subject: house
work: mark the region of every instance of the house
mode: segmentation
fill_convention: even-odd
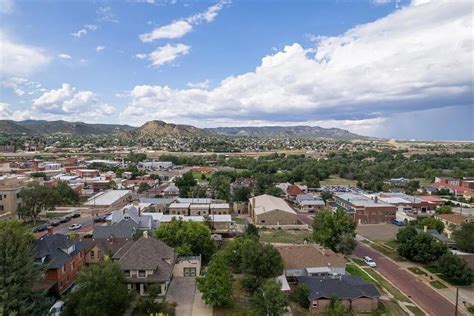
[[[134,234],[139,230],[139,224],[134,219],[128,218],[130,219],[122,219],[121,221],[114,223],[110,225],[100,226],[94,226],[93,233],[93,239],[132,239]]]
[[[249,202],[249,213],[250,217],[256,225],[298,225],[298,218],[296,213],[283,199],[265,194],[251,198]]]
[[[33,247],[35,251],[35,262],[45,265],[47,269],[44,280],[40,284],[40,288],[47,289],[52,293],[61,295],[72,286],[79,272],[85,264],[85,259],[87,254],[94,244],[89,240],[73,240],[63,234],[48,234],[33,242]]]
[[[173,277],[195,277],[200,275],[201,269],[201,256],[181,256],[176,259],[175,265],[173,269]]]
[[[143,209],[145,209],[148,204],[142,205],[144,204],[138,205],[128,205],[119,210],[114,210],[108,218],[112,224],[119,223],[124,220],[132,220],[138,225],[138,229],[145,230],[150,230],[154,227],[153,222],[153,218],[150,216],[142,214]]]
[[[210,214],[220,215],[225,214],[229,214],[230,212],[230,205],[227,203],[211,203],[210,206]]]
[[[342,255],[338,254],[327,248],[323,248],[316,244],[273,244],[274,248],[278,250],[282,258],[284,266],[284,273],[286,277],[307,276],[334,275],[344,275],[347,273],[345,272],[347,260]]]
[[[396,214],[397,206],[380,201],[376,195],[373,199],[360,194],[350,193],[339,193],[334,196],[336,206],[343,208],[348,214],[352,216],[353,220],[359,223],[370,224],[389,222],[396,219]]]
[[[210,208],[209,204],[190,204],[189,209],[189,214],[186,215],[196,216],[203,215],[208,215],[210,210]]]
[[[232,182],[230,186],[231,190],[232,194],[233,193],[240,189],[245,187],[246,188],[254,189],[255,188],[257,183],[255,179],[249,178],[238,178],[233,182]]]
[[[452,233],[457,229],[464,223],[474,222],[474,216],[471,216],[457,213],[453,213],[451,214],[441,214],[435,215],[435,218],[442,221],[444,225],[444,232],[447,236],[448,238],[452,238]]]
[[[299,207],[300,211],[305,212],[313,212],[317,210],[321,209],[325,207],[325,203],[321,198],[313,196],[312,194],[300,194],[295,197],[295,202]]]
[[[455,245],[455,242],[449,238],[444,235],[440,233],[435,229],[427,229],[426,225],[423,229],[417,228],[416,229],[418,233],[426,233],[430,235],[434,238],[439,242],[446,244],[449,247],[451,247]]]
[[[309,290],[309,294],[310,308],[311,312],[319,313],[324,311],[326,306],[330,304],[331,298],[336,297],[347,308],[356,312],[369,312],[378,308],[379,299],[381,295],[375,286],[363,280],[359,277],[354,275],[341,275],[336,277],[332,276],[323,276],[313,277],[307,276],[297,277],[298,284],[305,284]]]
[[[174,202],[174,198],[170,197],[165,197],[163,198],[140,198],[140,203],[146,203],[150,205],[149,208],[155,211],[156,212],[164,213],[168,212],[168,208],[170,204]]]
[[[184,203],[174,202],[176,203],[171,203],[169,206],[169,214],[174,215],[181,215],[185,216],[189,215],[189,211],[190,203]]]
[[[118,234],[114,234],[107,238],[93,238],[93,246],[90,250],[86,255],[85,261],[87,266],[88,265],[97,263],[106,257],[111,257],[132,238],[119,238],[113,237]]]
[[[288,186],[286,193],[289,199],[291,200],[295,200],[298,194],[299,195],[304,194],[303,190],[299,187],[296,185],[292,185]]]
[[[135,290],[142,295],[146,294],[147,288],[153,284],[158,286],[160,295],[165,295],[172,277],[172,273],[175,265],[177,256],[173,248],[168,246],[163,242],[152,237],[145,231],[142,237],[135,241],[129,241],[113,255],[113,260],[119,264],[125,275],[125,281],[129,290]]]
[[[170,185],[163,189],[163,196],[168,197],[179,196],[180,191],[178,187],[173,183],[170,184]]]
[[[124,206],[128,204],[132,199],[132,194],[130,190],[110,190],[101,192],[88,199],[89,200],[83,204],[89,206],[100,209],[119,208]]]

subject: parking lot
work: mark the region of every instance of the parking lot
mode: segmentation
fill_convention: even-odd
[[[401,227],[388,223],[381,224],[359,224],[357,228],[357,233],[370,240],[375,241],[383,241],[392,240],[396,238],[397,233]]]

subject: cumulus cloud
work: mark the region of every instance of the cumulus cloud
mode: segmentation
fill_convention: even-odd
[[[0,120],[22,120],[30,118],[30,116],[29,111],[27,111],[13,110],[10,104],[6,103],[0,102]]]
[[[0,29],[1,54],[0,63],[0,74],[3,76],[27,76],[35,72],[49,63],[51,59],[42,48],[34,47],[20,43],[10,38]]]
[[[105,49],[105,46],[100,45],[96,47],[96,51],[99,52]]]
[[[69,54],[61,53],[56,56],[61,59],[67,59],[65,60],[70,59],[72,58]]]
[[[210,80],[206,79],[206,80],[199,82],[189,82],[185,85],[187,85],[187,87],[192,88],[205,89],[209,88]]]
[[[32,95],[44,91],[40,83],[35,81],[31,81],[25,78],[19,77],[11,77],[0,82],[0,86],[3,88],[10,89],[18,96],[28,95]]]
[[[472,15],[471,4],[466,2],[434,2],[421,5],[410,5],[374,22],[357,26],[338,36],[317,39],[313,47],[304,47],[298,43],[287,45],[282,51],[263,57],[261,63],[254,71],[226,78],[210,91],[204,88],[174,89],[168,86],[150,85],[137,85],[130,92],[131,101],[122,114],[131,116],[142,122],[153,117],[171,120],[202,119],[267,120],[275,122],[288,121],[292,122],[333,120],[342,121],[356,121],[389,117],[396,114],[455,105],[472,104],[473,83],[473,60]],[[156,58],[163,61],[168,58]]]
[[[219,12],[229,2],[225,1],[219,1],[218,3],[208,8],[206,11],[195,14],[187,18],[174,21],[167,25],[162,26],[155,28],[152,32],[143,34],[142,33],[139,37],[142,42],[151,42],[155,40],[164,39],[173,39],[182,37],[193,29],[193,25],[196,25],[204,22],[208,23],[213,21]]]
[[[98,116],[110,115],[115,112],[115,108],[99,100],[96,94],[91,91],[78,90],[67,83],[63,83],[60,88],[47,91],[39,97],[33,100],[32,105],[32,110],[40,113],[44,113],[53,115],[72,116],[80,115],[85,116],[100,115]]]
[[[151,66],[155,67],[159,67],[165,64],[171,63],[177,58],[182,55],[188,54],[190,50],[190,46],[180,43],[176,44],[166,44],[165,46],[159,47],[155,50],[149,54],[136,54],[135,57],[139,59],[143,59],[147,58],[151,62]]]

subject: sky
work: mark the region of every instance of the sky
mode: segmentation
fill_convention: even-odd
[[[85,1],[24,1],[0,0],[0,119],[34,119],[80,121],[91,123],[116,123],[137,126],[154,119],[203,127],[227,126],[312,125],[341,128],[363,135],[387,138],[441,140],[474,140],[474,29],[473,25],[474,5],[472,1],[382,0],[353,1],[267,0],[256,1],[244,0],[187,1],[171,0]]]

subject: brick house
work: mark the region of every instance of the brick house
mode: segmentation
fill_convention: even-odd
[[[397,206],[384,202],[375,197],[372,199],[359,194],[349,193],[342,193],[334,195],[335,204],[339,207],[344,209],[348,214],[352,216],[354,221],[364,224],[372,224],[388,222],[396,219],[396,214]]]
[[[85,265],[86,261],[86,257],[89,251],[94,245],[92,241],[88,240],[73,240],[63,234],[49,234],[33,241],[33,246],[35,250],[35,262],[46,265],[47,269],[44,280],[38,285],[42,288],[48,289],[52,294],[61,295],[73,285],[78,273]]]
[[[375,285],[368,283],[357,276],[349,275],[342,275],[337,277],[329,276],[314,277],[310,276],[297,277],[298,282],[306,285],[309,290],[310,311],[313,313],[319,313],[324,312],[326,306],[330,304],[331,298],[334,297],[341,301],[344,306],[350,310],[363,313],[370,312],[378,308],[380,294]]]

